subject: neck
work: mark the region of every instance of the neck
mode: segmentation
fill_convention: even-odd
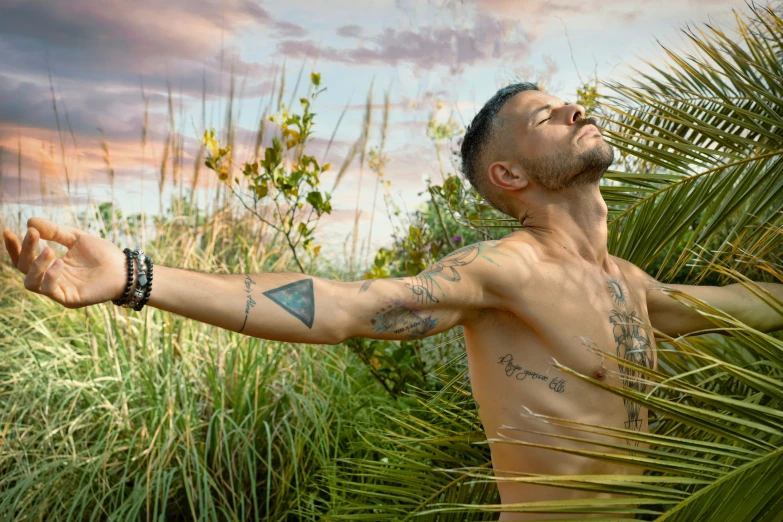
[[[532,203],[520,201],[518,214],[520,222],[526,230],[533,234],[550,254],[555,257],[578,258],[601,267],[609,271],[607,243],[607,206],[600,193],[598,183],[587,185],[579,185],[557,192],[546,192],[537,187],[529,187],[526,199]]]

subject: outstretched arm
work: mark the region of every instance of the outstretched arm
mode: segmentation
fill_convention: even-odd
[[[753,283],[762,290],[753,290],[738,283],[722,286],[663,284],[634,265],[627,263],[632,266],[645,283],[648,310],[651,326],[672,337],[719,331],[714,323],[694,310],[670,296],[667,290],[684,293],[736,318],[754,329],[764,332],[770,332],[783,329],[783,284],[759,282]]]
[[[156,265],[154,271],[155,279],[148,305],[223,328],[270,340],[324,344],[335,344],[349,337],[360,336],[382,339],[406,339],[423,337],[444,331],[458,324],[474,309],[502,306],[501,289],[506,288],[508,272],[491,259],[492,244],[480,243],[459,249],[417,276],[405,278],[344,283],[301,274],[277,273],[230,275],[209,274]],[[98,237],[39,218],[31,218],[28,233],[21,245],[11,231],[5,233],[6,247],[15,266],[26,275],[25,286],[30,290],[47,296],[69,308],[77,308],[118,298],[125,288],[125,257],[115,245]],[[36,256],[39,238],[58,242],[68,248],[66,255],[56,261],[50,248]]]
[[[761,332],[771,332],[783,329],[783,285],[774,283],[756,282],[755,284],[772,297],[760,295],[738,283],[722,286],[706,286],[672,284],[660,285],[651,285],[647,290],[650,319],[652,326],[671,336],[687,335],[697,333],[708,333],[704,330],[716,331],[716,325],[700,314],[666,294],[664,287],[687,294],[706,303],[713,308],[720,310]]]

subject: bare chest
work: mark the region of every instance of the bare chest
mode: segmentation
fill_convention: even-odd
[[[543,271],[540,277],[527,288],[514,313],[489,313],[480,326],[466,331],[471,378],[474,394],[480,405],[505,403],[510,398],[534,405],[541,411],[551,406],[550,415],[561,416],[566,413],[563,408],[575,410],[566,416],[576,416],[586,421],[593,411],[595,421],[605,421],[607,415],[624,421],[625,427],[639,430],[644,424],[641,410],[631,402],[627,403],[571,375],[555,369],[554,361],[581,374],[615,385],[645,392],[644,368],[656,369],[657,361],[654,339],[650,328],[643,288],[637,286],[620,272],[612,276],[590,275],[564,271]],[[622,365],[619,361],[627,361],[634,369]],[[505,404],[501,409],[511,412]]]

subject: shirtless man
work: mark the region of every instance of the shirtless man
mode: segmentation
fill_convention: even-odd
[[[607,253],[607,207],[599,192],[599,180],[613,160],[613,152],[581,105],[565,103],[530,84],[517,84],[499,90],[472,121],[462,145],[463,171],[475,187],[492,205],[521,222],[523,228],[498,241],[488,241],[463,247],[414,277],[347,283],[292,273],[214,275],[156,265],[155,282],[147,305],[263,339],[332,345],[354,336],[394,340],[426,337],[461,325],[464,330],[472,389],[488,439],[510,436],[534,443],[582,447],[566,441],[507,430],[504,426],[541,431],[546,426],[525,414],[528,408],[536,413],[611,427],[647,431],[647,410],[556,369],[551,360],[606,382],[643,389],[645,385],[586,345],[609,351],[647,368],[656,368],[656,343],[646,324],[674,337],[715,327],[701,316],[661,292],[654,279],[636,266]],[[31,218],[22,245],[11,231],[4,231],[6,247],[15,266],[25,275],[25,287],[73,309],[120,298],[125,286],[126,261],[122,251],[106,240],[38,218]],[[643,471],[535,447],[498,442],[490,445],[495,474],[503,478],[514,472],[545,474],[623,474]],[[783,318],[738,284],[721,287],[668,285],[696,297],[764,332],[783,328]],[[499,481],[502,503],[589,497],[588,493],[542,486]],[[58,261],[49,247],[37,256],[38,239],[52,240],[70,249]],[[520,520],[545,517],[504,512],[500,520]],[[781,300],[783,285],[762,283]],[[575,434],[550,425],[550,433]]]

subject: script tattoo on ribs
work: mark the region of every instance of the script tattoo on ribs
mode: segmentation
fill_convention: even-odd
[[[246,325],[250,310],[258,303],[252,298],[251,292],[252,292],[251,286],[257,284],[250,277],[250,275],[246,275],[244,282],[245,287],[246,297],[245,316],[243,324],[239,332],[240,333],[243,331]]]
[[[391,303],[380,310],[369,320],[375,331],[382,332],[393,332],[397,334],[405,333],[409,338],[413,339],[422,337],[434,328],[438,320],[437,318],[432,318],[431,314],[422,311],[416,312],[403,303],[398,301],[392,301]]]
[[[544,382],[548,382],[549,389],[557,393],[562,393],[565,391],[566,381],[562,378],[555,378],[550,380],[548,376],[526,369],[515,363],[511,354],[507,354],[497,360],[499,365],[504,365],[504,371],[507,377],[512,377],[520,381],[526,380],[529,377],[531,381],[540,380]]]
[[[645,368],[652,369],[654,362],[652,348],[647,332],[639,326],[641,321],[636,312],[627,310],[627,293],[616,279],[610,278],[609,289],[613,299],[620,309],[614,309],[610,311],[609,323],[613,325],[613,333],[618,357]],[[642,381],[646,378],[644,374],[634,369],[625,367],[618,364],[623,387],[642,393],[646,391],[648,385]],[[627,412],[628,418],[624,425],[626,429],[638,431],[642,430],[643,420],[640,416],[641,406],[633,401],[623,398],[624,404]],[[638,446],[638,441],[627,441],[629,445]]]

